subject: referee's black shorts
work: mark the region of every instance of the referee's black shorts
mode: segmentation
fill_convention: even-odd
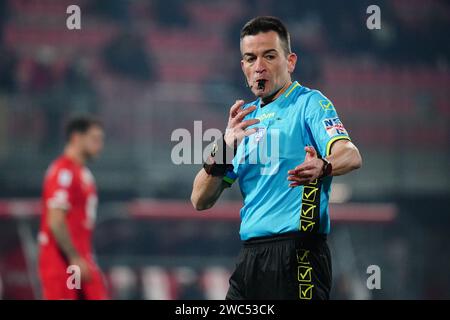
[[[230,279],[230,286],[226,298],[228,300],[257,299],[311,300],[323,300],[328,299],[331,288],[332,278],[331,255],[326,240],[326,235],[305,234],[294,232],[271,237],[255,238],[244,241],[235,270]]]

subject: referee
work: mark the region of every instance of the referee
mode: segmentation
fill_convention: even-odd
[[[230,108],[227,128],[223,138],[216,141],[210,156],[194,180],[191,201],[196,210],[204,210],[212,207],[223,191],[238,180],[243,198],[243,206],[240,212],[241,219],[240,234],[243,244],[235,270],[230,279],[230,285],[226,299],[295,299],[305,300],[329,299],[332,280],[331,255],[326,241],[330,228],[328,205],[332,177],[345,174],[362,166],[362,159],[339,118],[332,102],[319,91],[310,89],[291,79],[297,60],[296,54],[291,51],[289,33],[281,21],[273,17],[263,16],[254,18],[245,24],[240,33],[241,65],[248,86],[257,99],[247,105],[240,99]]]

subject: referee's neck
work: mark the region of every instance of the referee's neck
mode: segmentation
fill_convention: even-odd
[[[288,82],[274,93],[272,95],[262,98],[261,99],[261,107],[262,107],[270,103],[275,100],[280,96],[291,86],[292,82],[290,79]]]

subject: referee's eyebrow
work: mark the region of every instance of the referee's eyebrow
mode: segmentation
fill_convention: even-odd
[[[263,53],[263,55],[265,55],[272,52],[278,53],[278,51],[274,48],[266,50]],[[257,56],[253,53],[247,52],[242,55],[244,56]]]

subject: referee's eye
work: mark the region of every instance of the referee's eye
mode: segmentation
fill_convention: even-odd
[[[248,63],[252,63],[257,59],[254,57],[247,57],[246,62]]]

